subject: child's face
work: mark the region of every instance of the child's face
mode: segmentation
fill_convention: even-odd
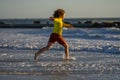
[[[62,19],[64,19],[65,15],[66,14],[63,14]]]

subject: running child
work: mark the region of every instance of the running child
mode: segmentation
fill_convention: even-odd
[[[49,50],[54,43],[57,42],[65,48],[65,59],[68,60],[70,59],[69,54],[69,46],[65,39],[64,39],[62,35],[63,29],[63,27],[71,28],[74,27],[70,24],[67,24],[63,22],[63,20],[65,16],[65,11],[62,9],[59,9],[55,10],[52,18],[51,18],[54,22],[54,27],[49,39],[47,46],[46,46],[42,48],[37,52],[35,53],[34,60],[37,60],[39,55],[43,53],[45,51]]]

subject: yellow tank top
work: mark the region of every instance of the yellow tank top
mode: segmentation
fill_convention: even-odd
[[[56,33],[57,34],[62,35],[63,29],[62,30],[63,26],[63,23],[62,18],[54,18],[54,28],[52,32],[52,33]]]

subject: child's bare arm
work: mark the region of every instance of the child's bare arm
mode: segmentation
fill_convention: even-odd
[[[63,22],[63,26],[69,28],[73,28],[73,25],[72,24],[64,23]]]

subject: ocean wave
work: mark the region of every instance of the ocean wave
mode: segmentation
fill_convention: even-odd
[[[112,45],[108,43],[106,43],[110,45],[102,45],[97,43],[97,42],[93,44],[89,43],[86,41],[87,42],[83,44],[82,45],[80,41],[79,44],[73,43],[72,42],[72,46],[70,43],[70,51],[79,52],[83,51],[92,52],[97,52],[108,53],[119,54],[120,52],[120,46],[118,45]],[[7,43],[9,44],[0,44],[0,48],[4,49],[8,49],[21,50],[37,50],[47,45],[46,43],[35,43],[37,44],[31,43],[23,43],[25,44],[21,43],[14,43],[16,44],[12,43]],[[59,44],[55,44],[53,47],[53,48],[50,49],[54,50],[58,50],[58,51],[62,50],[63,52],[63,50]],[[89,44],[86,44],[87,43]],[[94,45],[95,44],[97,45]]]
[[[113,28],[100,28],[98,31],[98,28],[88,29],[80,29],[74,28],[76,29],[65,29],[63,33],[63,35],[69,44],[70,46],[70,51],[84,51],[93,52],[110,53],[120,53],[120,36],[119,29]],[[41,29],[12,29],[8,29],[8,31],[4,29],[0,29],[0,48],[4,49],[8,49],[31,50],[36,50],[41,48],[42,47],[46,46],[49,38],[50,33],[52,29],[53,28],[45,28]],[[61,50],[61,46],[60,46],[57,44],[56,43],[53,47],[53,49],[56,49]]]

